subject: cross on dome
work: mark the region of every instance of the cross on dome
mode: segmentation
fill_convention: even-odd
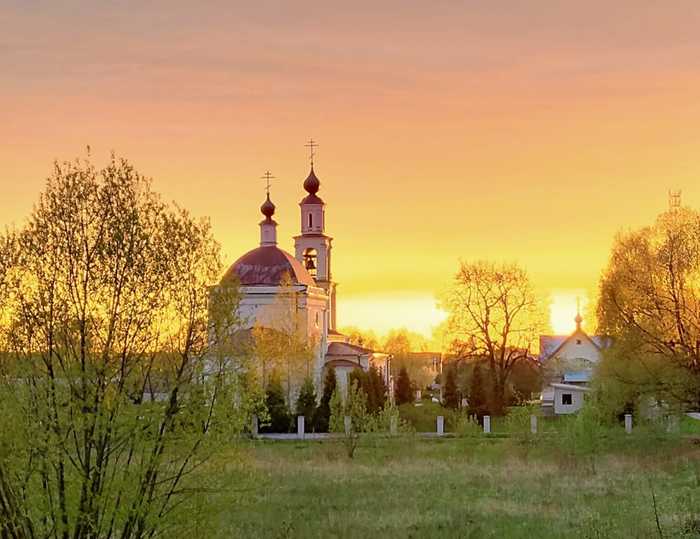
[[[305,145],[306,148],[307,146],[310,150],[310,163],[312,170],[314,165],[315,150],[318,146],[318,144],[311,138]]]

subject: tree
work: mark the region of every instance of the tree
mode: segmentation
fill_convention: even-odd
[[[367,408],[369,413],[374,414],[383,409],[386,401],[386,387],[377,367],[372,364],[367,372],[359,368],[354,369],[350,374],[348,379],[350,384],[357,380],[358,385],[364,392],[367,398]]]
[[[378,350],[380,346],[379,341],[376,335],[373,331],[362,330],[356,327],[349,327],[341,328],[340,332],[347,337],[349,343],[372,350]]]
[[[291,424],[291,415],[285,399],[285,393],[278,374],[274,373],[271,376],[266,389],[266,405],[270,420],[270,424],[264,427],[264,431],[275,433],[285,433],[289,432]]]
[[[273,371],[279,375],[284,386],[287,403],[291,406],[295,392],[305,378],[311,375],[315,344],[320,338],[318,332],[310,337],[307,331],[308,323],[304,316],[304,311],[300,309],[301,299],[289,274],[285,274],[280,282],[279,291],[273,303],[258,311],[255,326],[252,331],[255,353],[260,363],[262,384],[266,384]]]
[[[331,399],[331,407],[330,428],[331,432],[343,434],[343,442],[348,456],[351,460],[359,443],[360,434],[364,429],[365,423],[367,419],[367,410],[366,406],[367,396],[360,386],[357,380],[353,380],[348,388],[347,395],[344,402],[340,393],[339,388],[336,388]],[[350,417],[350,423],[349,428],[346,428],[345,421],[345,417]]]
[[[618,235],[615,239],[608,265],[601,278],[598,310],[599,330],[613,337],[614,346],[625,351],[625,358],[612,354],[619,359],[639,363],[639,368],[628,369],[620,364],[621,379],[635,373],[647,379],[642,384],[648,389],[655,385],[654,393],[665,392],[665,397],[688,406],[700,405],[700,213],[686,208],[661,214],[653,225]],[[652,372],[664,372],[663,363],[671,367],[686,370],[685,383],[678,385],[679,379],[676,375],[654,381],[647,376]],[[610,364],[607,373],[613,375],[616,369]],[[637,383],[633,379],[628,379],[633,386]]]
[[[406,368],[402,367],[399,372],[396,382],[395,391],[395,400],[397,405],[413,402],[412,385]]]
[[[0,240],[0,340],[4,351],[0,365],[0,433],[0,537],[47,537],[80,539],[102,537],[144,538],[162,534],[175,507],[194,512],[188,492],[200,463],[222,437],[230,438],[229,426],[242,426],[244,394],[235,388],[239,377],[229,362],[235,351],[227,348],[240,324],[237,316],[240,294],[236,282],[212,289],[221,274],[219,250],[207,222],[194,220],[186,211],[162,202],[146,179],[127,162],[112,157],[106,168],[98,171],[89,161],[57,164],[25,226],[4,234]]]
[[[460,403],[460,397],[457,386],[456,379],[456,367],[450,366],[446,369],[444,377],[443,398],[444,405],[448,408],[457,409]]]
[[[504,414],[508,387],[512,371],[517,363],[528,358],[543,326],[542,312],[526,272],[514,264],[495,264],[483,261],[471,263],[462,262],[451,289],[444,298],[443,305],[448,312],[448,323],[453,340],[453,350],[456,355],[463,358],[478,357],[486,358],[492,391],[491,414],[498,415]]]
[[[468,398],[469,411],[470,415],[475,415],[479,418],[483,417],[486,413],[488,408],[481,366],[478,362],[474,367],[470,382],[470,386]]]
[[[312,424],[316,408],[316,393],[313,381],[310,377],[307,377],[302,386],[296,404],[296,411],[297,415],[304,416],[307,422],[312,426]]]
[[[337,386],[335,371],[332,367],[326,369],[322,394],[321,398],[314,417],[314,427],[317,432],[328,432],[331,413],[330,406],[330,402],[333,394]]]

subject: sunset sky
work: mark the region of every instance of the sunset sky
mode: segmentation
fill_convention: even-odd
[[[311,136],[319,142],[316,167],[327,208],[327,232],[334,237],[334,275],[339,284],[339,324],[371,328],[379,333],[400,325],[425,333],[441,319],[433,297],[449,283],[460,258],[517,261],[529,271],[540,293],[554,300],[555,331],[573,324],[576,295],[593,305],[596,285],[616,230],[648,224],[667,204],[667,189],[682,189],[685,205],[700,206],[700,4],[697,0],[475,1],[236,2],[0,0],[0,224],[22,223],[42,188],[53,161],[80,157],[89,143],[97,166],[104,164],[111,150],[130,159],[142,173],[152,177],[159,192],[211,221],[229,263],[258,244],[259,207],[265,197],[261,174],[268,169],[278,178],[272,189],[281,247],[291,251],[308,164],[305,142]]]

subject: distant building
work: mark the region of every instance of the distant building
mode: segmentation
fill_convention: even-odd
[[[260,245],[242,256],[229,268],[222,280],[236,279],[239,283],[243,295],[239,312],[248,328],[260,326],[278,330],[287,314],[281,311],[279,298],[292,292],[297,299],[294,311],[301,319],[309,342],[315,344],[312,374],[317,389],[321,386],[325,369],[335,369],[340,387],[346,387],[348,373],[355,368],[366,370],[374,363],[386,374],[387,356],[362,347],[349,344],[346,337],[336,331],[336,284],[333,280],[331,262],[332,238],[325,233],[325,203],[317,194],[321,186],[312,164],[310,173],[302,185],[308,194],[300,201],[301,233],[294,237],[295,256],[277,247],[277,223],[273,218],[276,208],[270,198],[269,185],[266,199],[260,209],[264,217],[260,224]]]
[[[601,336],[590,336],[582,329],[581,325],[583,320],[579,312],[575,317],[576,327],[574,332],[567,336],[540,336],[540,362],[544,375],[544,386],[541,399],[542,408],[545,415],[558,415],[575,413],[583,406],[585,394],[590,391],[589,386],[594,366],[601,360],[603,350],[609,346],[610,342],[609,338]]]

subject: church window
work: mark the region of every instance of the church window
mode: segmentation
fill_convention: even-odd
[[[313,224],[313,216],[310,212],[308,215],[308,224],[309,228],[312,228]]]
[[[573,403],[573,397],[571,393],[563,393],[562,396],[562,405],[572,405]]]
[[[582,344],[582,340],[581,339],[577,339],[576,342],[577,345],[581,345]]]
[[[304,264],[305,268],[314,279],[317,275],[317,252],[314,248],[309,248],[305,250],[303,255],[304,259]]]
[[[317,313],[316,311],[315,316],[315,323],[316,327],[319,327],[320,320],[318,311]]]

